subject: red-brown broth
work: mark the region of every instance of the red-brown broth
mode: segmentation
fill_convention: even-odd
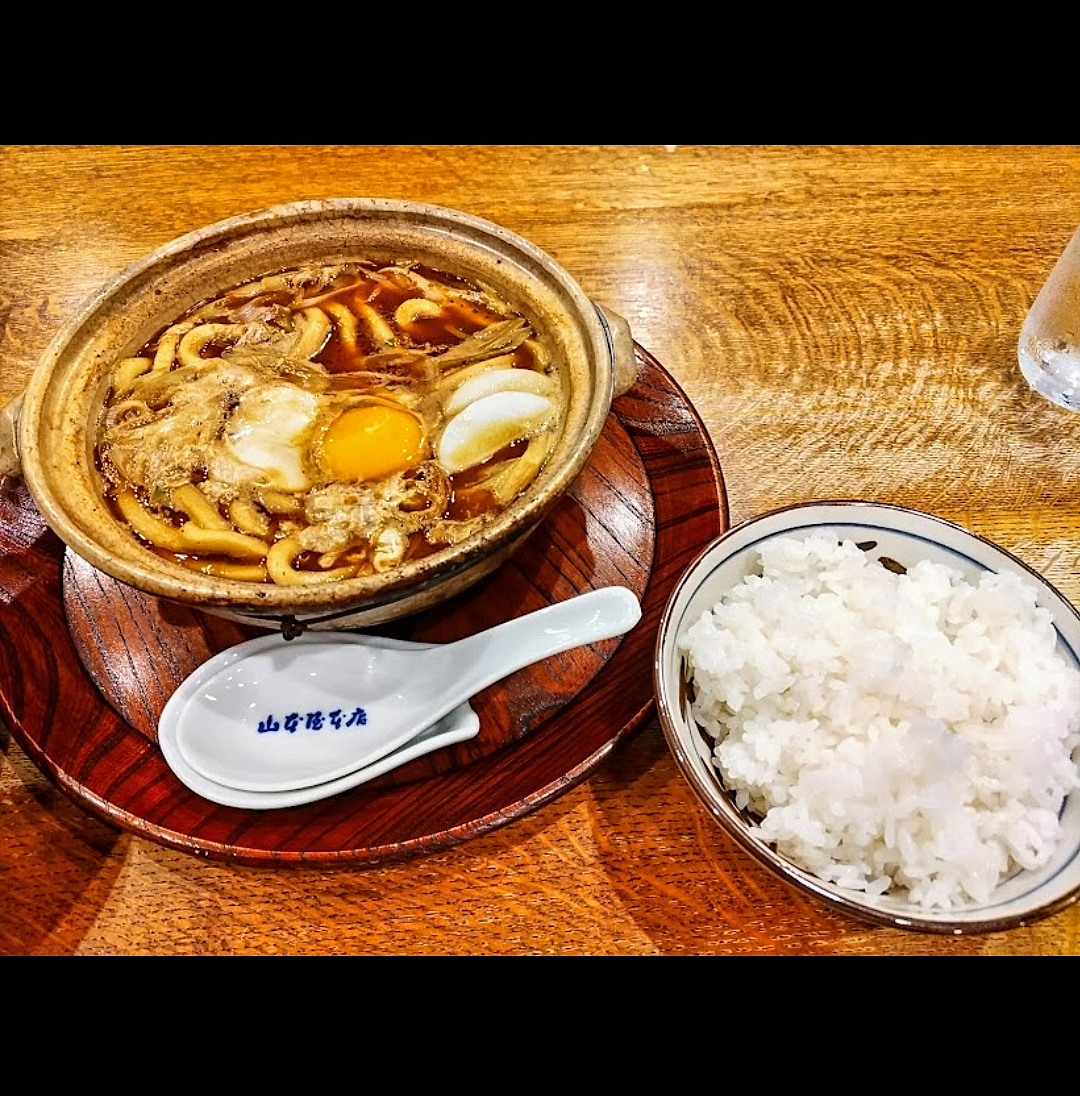
[[[331,391],[356,395],[375,385],[365,374],[373,354],[383,374],[397,374],[405,384],[411,372],[423,373],[427,359],[459,344],[464,338],[493,324],[517,316],[482,299],[475,286],[421,265],[411,269],[452,294],[469,294],[469,298],[453,296],[438,316],[414,318],[407,330],[394,323],[394,313],[405,300],[424,296],[422,289],[399,274],[388,276],[354,264],[337,275],[335,280],[303,294],[303,299],[342,304],[357,316],[355,346],[348,345],[336,320],[324,345],[310,360],[329,375]],[[520,456],[526,447],[525,439],[505,447],[483,465],[449,477],[449,492],[440,517],[456,523],[492,516],[504,507],[481,484],[487,467]],[[294,292],[274,289],[251,297],[239,290],[218,298],[220,309],[204,302],[175,323],[199,315],[211,321],[260,308],[299,311]],[[187,517],[163,504],[146,484],[133,484],[134,493],[142,505],[175,528],[181,528]],[[387,358],[386,346],[377,342],[360,314],[366,305],[394,329],[396,361]],[[535,333],[530,331],[530,340],[501,355],[504,365],[508,358],[516,368],[545,371],[545,362],[535,354]],[[158,555],[191,565],[228,563],[228,557],[214,553],[175,550],[146,542]],[[428,555],[445,545],[417,530],[410,535],[402,561]],[[119,518],[116,497],[122,483],[103,448],[99,450],[99,464],[108,483],[107,496]],[[214,338],[202,347],[200,357],[209,361],[230,351],[232,340]],[[321,569],[319,551],[305,551],[297,555],[292,565],[300,572]],[[171,324],[146,344],[140,354],[152,359]],[[268,543],[272,543],[285,526],[281,518],[271,514]],[[191,468],[190,483],[204,483],[209,474],[206,466]],[[336,564],[365,554],[360,546],[342,551]],[[358,565],[358,574],[370,569],[369,563]]]

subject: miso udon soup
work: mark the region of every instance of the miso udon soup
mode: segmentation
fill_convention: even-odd
[[[376,573],[465,539],[507,506],[540,473],[560,426],[565,403],[561,374],[530,323],[489,291],[416,263],[348,263],[282,272],[240,286],[178,318],[134,356],[115,362],[97,440],[97,460],[113,510],[150,549],[197,571],[232,578],[281,584],[321,582]]]

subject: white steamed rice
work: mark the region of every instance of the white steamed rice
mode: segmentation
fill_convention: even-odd
[[[738,806],[760,817],[760,834],[778,852],[824,880],[873,894],[893,893],[923,907],[948,908],[985,901],[1000,881],[1016,869],[1040,867],[1053,853],[1064,799],[1080,782],[1080,772],[1072,756],[1080,741],[1080,674],[1058,651],[1050,611],[1038,606],[1036,586],[1014,573],[985,573],[975,585],[951,567],[924,561],[896,575],[850,542],[818,534],[772,539],[760,548],[761,574],[745,578],[689,628],[680,641],[694,686],[693,716],[716,742],[713,761]]]

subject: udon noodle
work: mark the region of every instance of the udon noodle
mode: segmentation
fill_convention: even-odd
[[[488,290],[415,263],[348,263],[278,273],[244,284],[178,318],[136,354],[113,364],[95,452],[109,504],[140,540],[157,553],[209,575],[286,585],[330,581],[384,571],[468,537],[516,498],[536,478],[550,451],[565,408],[560,370],[528,321]]]

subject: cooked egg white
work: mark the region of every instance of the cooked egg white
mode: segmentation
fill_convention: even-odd
[[[244,393],[230,420],[223,438],[223,446],[231,457],[261,474],[272,486],[289,491],[305,490],[311,483],[305,453],[321,404],[319,396],[291,385],[276,384],[259,386]]]

